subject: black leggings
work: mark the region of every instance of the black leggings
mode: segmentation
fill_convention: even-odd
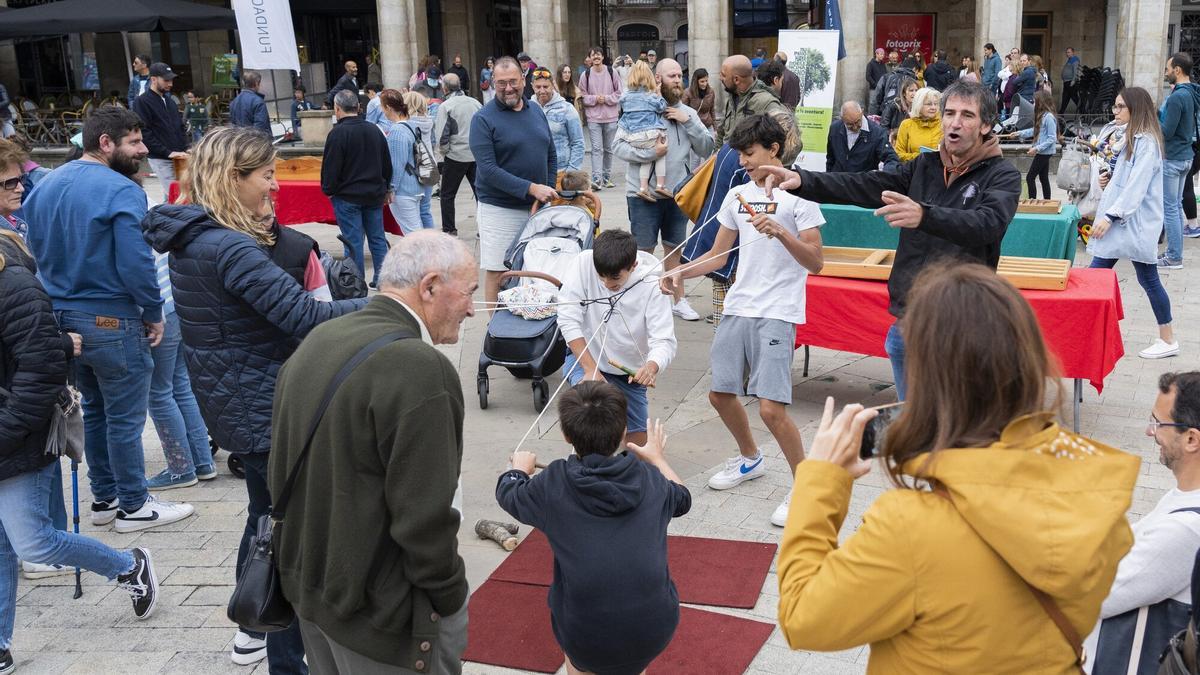
[[[1026,177],[1029,199],[1038,199],[1035,179],[1040,178],[1043,190],[1043,199],[1049,199],[1051,195],[1049,176],[1050,161],[1051,155],[1036,154],[1034,157]]]
[[[1194,182],[1195,175],[1192,174],[1184,177],[1184,182],[1183,201],[1182,208],[1186,219],[1193,220],[1197,218],[1197,204],[1195,195]]]

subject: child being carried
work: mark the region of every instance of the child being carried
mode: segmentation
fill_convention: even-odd
[[[666,101],[658,92],[659,88],[653,73],[647,63],[638,61],[633,67],[628,77],[626,92],[620,96],[620,114],[616,136],[616,140],[623,140],[638,149],[650,149],[661,143],[665,143],[667,126],[665,117]],[[648,202],[657,202],[656,197],[649,190],[650,175],[653,169],[656,180],[655,194],[670,199],[674,195],[666,188],[666,157],[665,153],[653,162],[637,163],[630,162],[630,168],[637,167],[640,180],[640,187],[637,196]]]

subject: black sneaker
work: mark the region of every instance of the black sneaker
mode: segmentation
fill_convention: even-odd
[[[152,614],[156,606],[158,583],[151,560],[149,550],[142,548],[133,548],[132,553],[135,560],[135,565],[132,571],[117,578],[118,586],[129,592],[131,596],[135,615],[138,620],[144,620]]]
[[[15,662],[10,652],[8,649],[0,651],[0,675],[7,675],[15,670]]]

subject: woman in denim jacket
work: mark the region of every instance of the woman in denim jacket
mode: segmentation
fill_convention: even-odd
[[[1033,127],[1019,131],[1015,134],[1018,139],[1029,140],[1036,136],[1036,141],[1026,154],[1034,157],[1026,177],[1029,199],[1037,199],[1036,180],[1040,178],[1044,199],[1051,198],[1049,175],[1050,160],[1056,153],[1058,144],[1057,133],[1057,119],[1054,112],[1055,105],[1052,95],[1041,89],[1035,95],[1035,122]]]
[[[577,109],[556,91],[551,72],[544,68],[537,68],[533,74],[534,101],[542,110],[547,120],[557,158],[559,176],[565,171],[573,171],[581,169],[584,156],[584,146],[582,126]]]
[[[1113,108],[1115,122],[1126,124],[1125,147],[1118,155],[1111,175],[1102,169],[1100,181],[1103,192],[1086,250],[1094,256],[1090,267],[1112,268],[1119,258],[1128,258],[1134,266],[1138,281],[1148,296],[1159,327],[1159,339],[1138,354],[1143,358],[1156,359],[1179,355],[1179,345],[1173,334],[1170,300],[1159,278],[1157,264],[1157,240],[1163,225],[1162,136],[1154,104],[1148,92],[1140,87],[1130,87],[1117,94]]]

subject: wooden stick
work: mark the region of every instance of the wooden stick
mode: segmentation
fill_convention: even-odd
[[[515,549],[518,543],[517,534],[519,527],[515,524],[482,519],[476,522],[474,530],[478,537],[482,539],[491,539],[507,551],[511,551]]]
[[[636,372],[629,368],[617,362],[611,358],[607,359],[607,360],[610,365],[617,368],[630,377],[636,377]],[[655,385],[654,384],[650,384],[649,387],[654,389]]]

